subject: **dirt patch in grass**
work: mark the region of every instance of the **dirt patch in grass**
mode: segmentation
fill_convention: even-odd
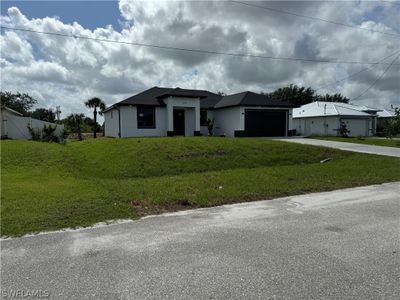
[[[161,204],[153,203],[149,203],[144,200],[133,200],[129,203],[138,217],[141,217],[153,214],[160,214],[168,212],[176,212],[176,211],[192,209],[199,208],[200,206],[192,204],[188,199],[181,199],[168,203]]]
[[[217,150],[219,151],[211,152],[194,152],[181,154],[174,156],[177,158],[192,158],[201,157],[220,156],[226,156],[227,154],[227,152],[222,150]]]

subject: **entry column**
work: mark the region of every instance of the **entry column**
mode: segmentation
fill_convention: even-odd
[[[172,136],[174,135],[173,118],[173,105],[171,97],[168,97],[170,98],[166,101],[167,103],[167,136]]]
[[[199,101],[195,101],[197,102],[194,108],[195,120],[195,127],[194,136],[200,136],[200,98]]]

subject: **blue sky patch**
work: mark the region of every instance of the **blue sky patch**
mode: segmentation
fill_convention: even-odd
[[[58,16],[63,23],[68,23],[72,24],[75,21],[85,28],[93,30],[99,27],[104,27],[111,24],[118,32],[121,28],[120,23],[118,22],[121,17],[117,1],[6,1],[2,0],[1,3],[1,14],[3,15],[7,14],[7,9],[14,6],[18,8],[27,18],[41,18]]]

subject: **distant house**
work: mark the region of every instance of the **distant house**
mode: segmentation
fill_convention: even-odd
[[[35,119],[29,117],[25,117],[20,113],[12,109],[5,106],[1,106],[1,138],[20,139],[30,139],[31,137],[28,128],[28,124],[34,129],[42,130],[44,125],[48,125],[57,126],[55,133],[56,135],[60,135],[64,127],[63,125],[56,124]]]
[[[287,102],[274,99],[267,96],[247,91],[233,95],[223,96],[204,90],[194,90],[190,89],[154,87],[126,99],[111,106],[104,111],[105,127],[105,135],[112,137],[172,136],[188,136],[207,135],[207,119],[215,119],[214,128],[214,134],[232,137],[259,136],[287,136],[292,126],[292,111],[293,105]]]
[[[379,109],[372,108],[368,107],[336,102],[323,102],[317,101],[302,106],[293,110],[293,121],[294,127],[299,134],[307,136],[312,135],[331,136],[335,136],[339,135],[339,129],[343,121],[347,128],[350,131],[349,136],[373,136],[376,132],[377,120]]]
[[[389,110],[383,109],[383,110],[378,112],[377,115],[377,131],[378,133],[382,133],[384,130],[385,124],[389,121],[395,117],[395,116],[394,112]]]

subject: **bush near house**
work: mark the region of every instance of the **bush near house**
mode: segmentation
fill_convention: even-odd
[[[341,151],[333,149],[257,139],[233,139],[212,137],[179,138],[92,139],[80,142],[71,142],[64,145],[26,141],[1,141],[2,155],[1,176],[1,235],[10,236],[59,228],[90,225],[97,222],[121,218],[132,218],[166,211],[218,205],[230,203],[266,199],[284,196],[400,180],[400,159]],[[327,158],[333,159],[325,164],[319,162]]]
[[[55,143],[61,142],[59,138],[55,133],[57,126],[48,125],[44,124],[42,129],[32,128],[28,123],[27,127],[33,141],[52,142],[57,142]]]
[[[386,137],[391,138],[392,138],[395,136],[400,135],[400,107],[395,107],[397,108],[391,107],[393,108],[395,112],[395,116],[385,124],[384,132],[385,132]]]

